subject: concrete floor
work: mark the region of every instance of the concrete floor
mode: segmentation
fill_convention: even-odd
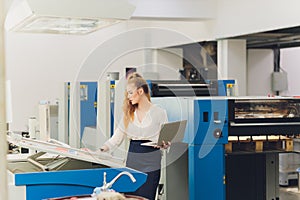
[[[298,192],[298,188],[297,186],[295,187],[280,187],[280,200],[300,200],[300,193]]]

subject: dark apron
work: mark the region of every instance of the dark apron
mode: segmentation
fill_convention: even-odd
[[[149,141],[143,140],[132,140],[131,139],[127,157],[126,166],[127,167],[146,173],[148,175],[145,183],[138,189],[134,192],[129,194],[141,196],[149,199],[150,200],[155,200],[156,191],[158,186],[160,177],[161,161],[161,152],[159,149],[147,146],[143,146],[140,144]]]

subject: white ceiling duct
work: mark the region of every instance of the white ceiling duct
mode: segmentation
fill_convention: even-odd
[[[13,28],[13,31],[34,33],[45,33],[68,34],[86,34],[107,26],[118,22],[122,20],[126,20],[130,18],[135,9],[135,6],[131,4],[126,0],[27,0],[28,4],[32,11],[32,15]]]

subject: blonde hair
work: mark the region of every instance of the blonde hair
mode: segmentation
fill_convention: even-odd
[[[145,79],[139,74],[135,72],[128,76],[127,83],[127,85],[133,83],[136,87],[137,89],[142,88],[145,94],[149,101],[151,101],[150,98],[150,93],[148,85]],[[127,129],[129,122],[134,120],[134,114],[136,107],[137,109],[137,104],[133,105],[132,104],[129,100],[128,97],[128,93],[126,89],[125,94],[125,96],[123,104],[124,120],[124,124],[126,129]]]

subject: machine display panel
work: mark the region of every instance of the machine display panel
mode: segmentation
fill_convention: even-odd
[[[252,99],[230,99],[228,103],[229,125],[229,135],[290,135],[299,134],[300,126],[300,98],[268,98],[264,99],[254,98]]]
[[[266,99],[262,100],[253,99],[249,100],[235,100],[234,105],[235,105],[234,110],[234,119],[271,119],[275,118],[280,119],[291,119],[300,118],[300,99],[290,100],[292,99],[269,99],[271,100]]]

